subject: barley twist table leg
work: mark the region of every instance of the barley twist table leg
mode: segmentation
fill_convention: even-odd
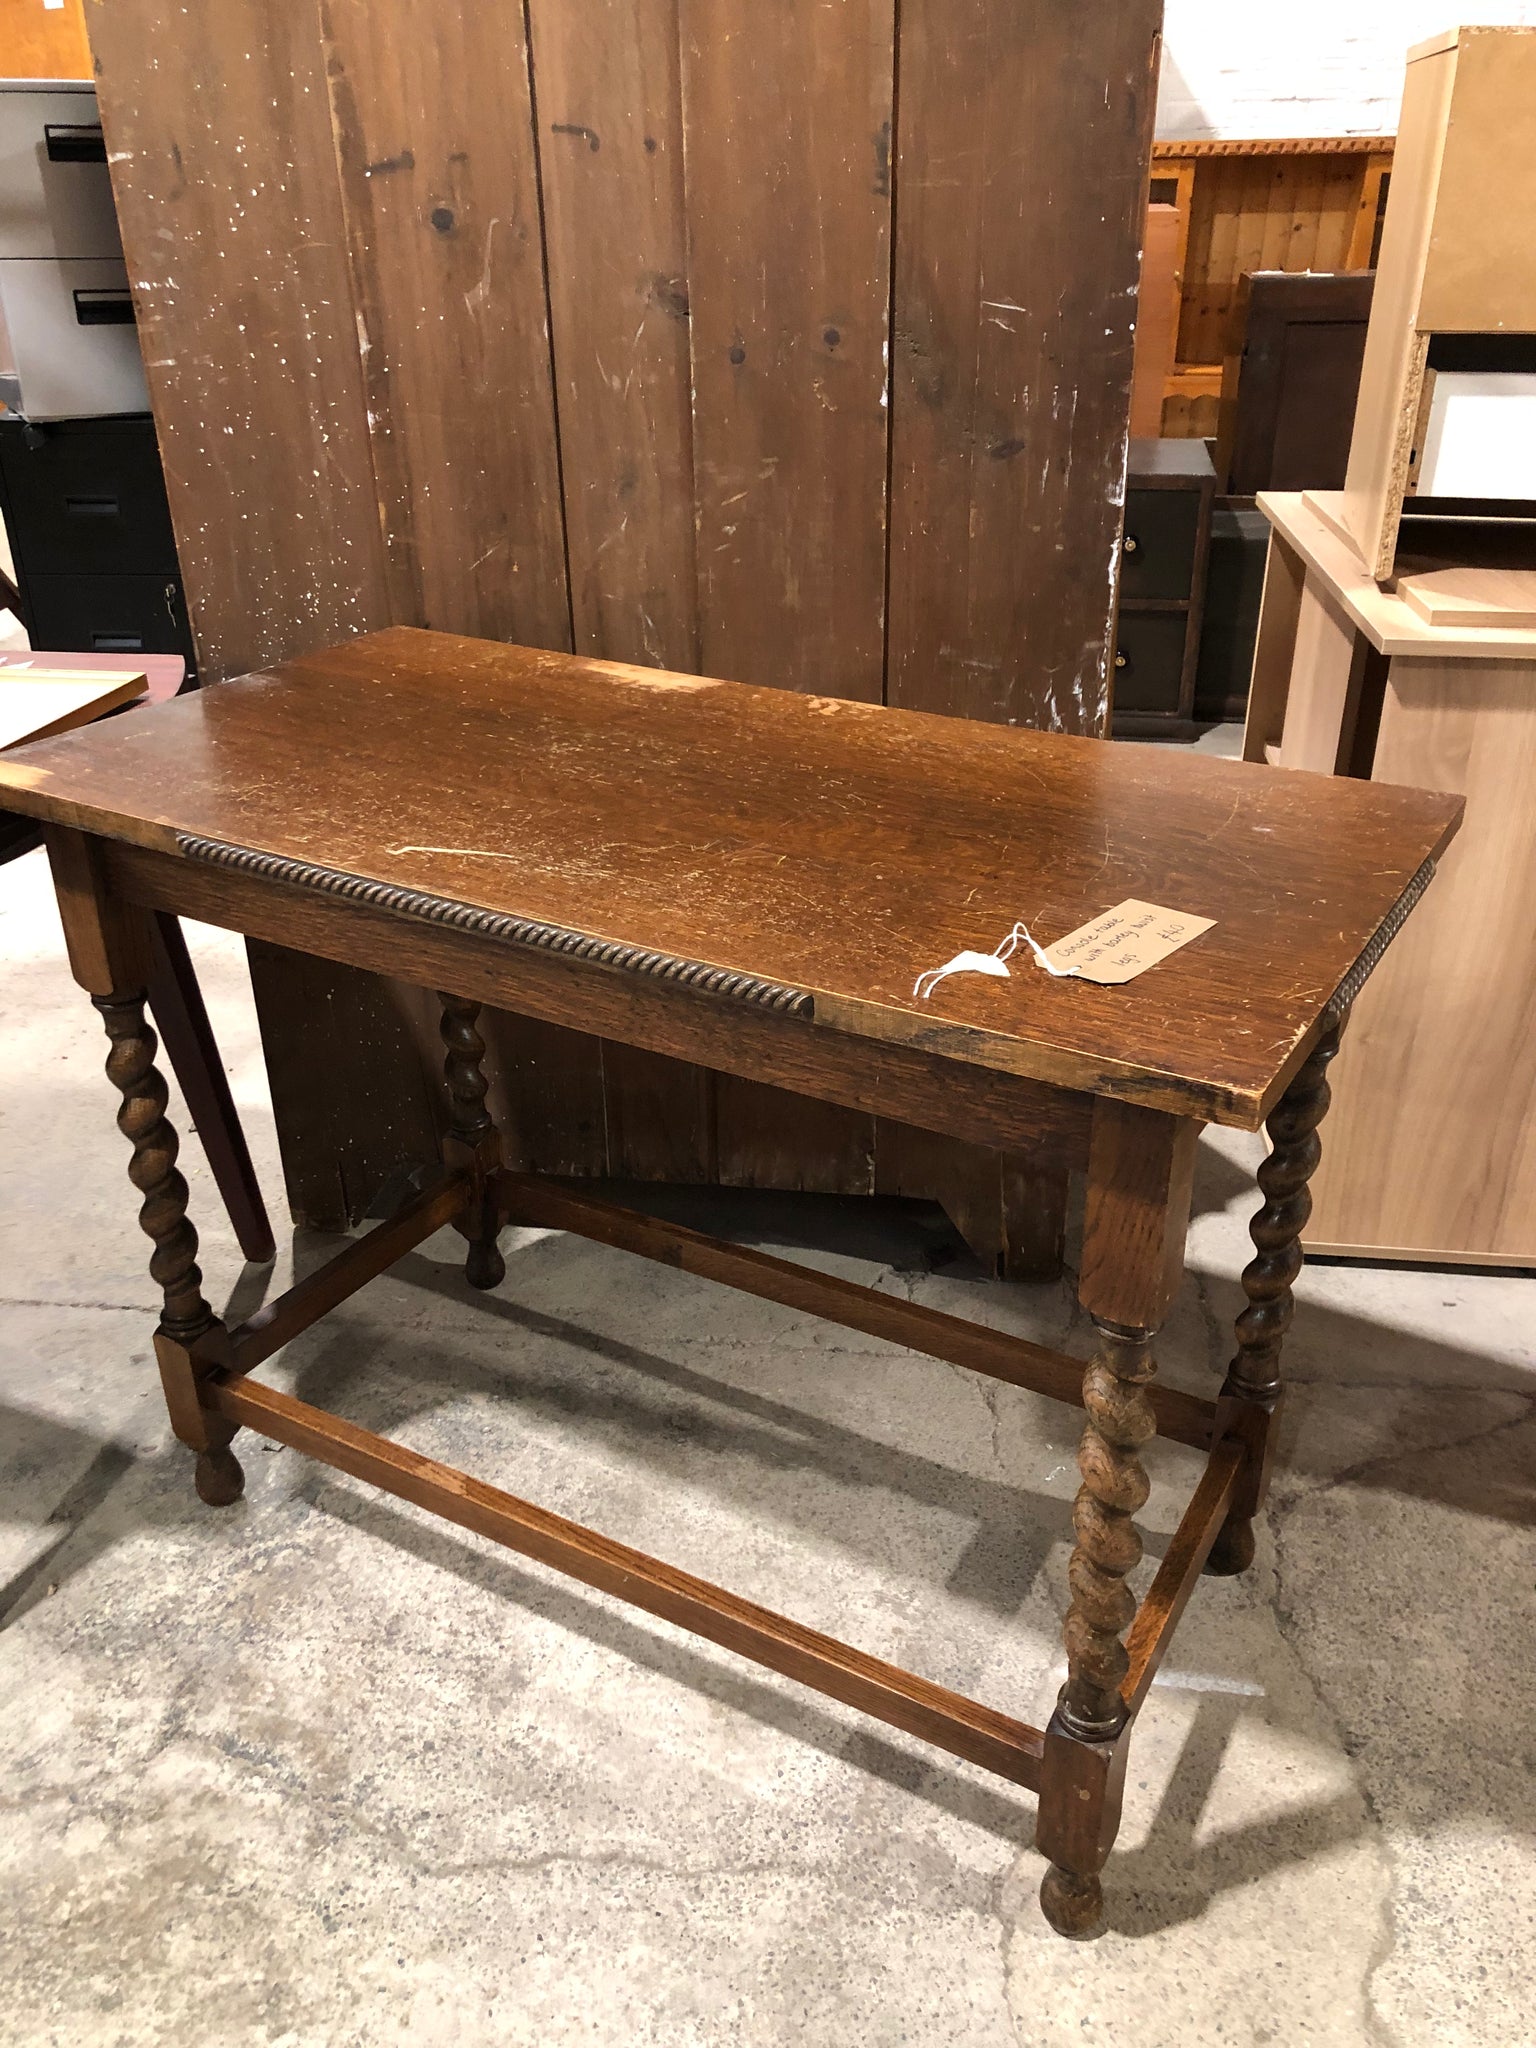
[[[1126,1329],[1097,1318],[1098,1350],[1084,1377],[1084,1404],[1089,1418],[1078,1449],[1082,1483],[1073,1509],[1076,1542],[1069,1566],[1071,1604],[1064,1630],[1069,1672],[1052,1726],[1080,1743],[1111,1743],[1124,1727],[1128,1713],[1121,1691],[1129,1665],[1123,1638],[1137,1607],[1126,1577],[1140,1561],[1143,1545],[1133,1518],[1148,1497],[1149,1483],[1138,1453],[1157,1428],[1145,1389],[1155,1372],[1150,1332]],[[1061,1934],[1081,1938],[1097,1934],[1102,1922],[1102,1884],[1098,1875],[1051,1862],[1041,1885],[1041,1904],[1047,1920]]]
[[[469,1241],[465,1272],[470,1286],[484,1290],[496,1287],[505,1276],[505,1263],[497,1244],[500,1222],[493,1177],[500,1162],[500,1144],[495,1125],[485,1106],[489,1083],[483,1069],[486,1046],[476,1026],[480,1004],[439,990],[442,1013],[440,1029],[445,1048],[444,1075],[453,1111],[445,1151],[451,1159],[470,1165],[477,1175],[477,1193],[460,1226]]]
[[[1125,1579],[1140,1561],[1143,1545],[1133,1517],[1148,1497],[1149,1483],[1138,1454],[1157,1429],[1145,1388],[1155,1372],[1149,1333],[1122,1330],[1101,1322],[1097,1355],[1084,1374],[1084,1403],[1088,1416],[1078,1453],[1082,1483],[1074,1507],[1075,1546],[1068,1570],[1072,1604],[1064,1627],[1070,1674],[1060,1704],[1070,1732],[1089,1740],[1114,1736],[1126,1718],[1121,1689],[1129,1665],[1122,1637],[1134,1617],[1136,1602]]]
[[[196,1230],[187,1216],[188,1187],[176,1164],[180,1141],[166,1114],[168,1086],[154,1064],[158,1040],[145,1018],[145,994],[93,997],[111,1042],[105,1070],[123,1098],[116,1120],[133,1147],[128,1176],[143,1197],[138,1222],[154,1244],[149,1271],[162,1290],[163,1310],[155,1338],[177,1435],[197,1452],[195,1483],[200,1497],[209,1505],[227,1505],[240,1498],[244,1473],[229,1447],[235,1426],[200,1409],[190,1373],[192,1347],[220,1328],[219,1319],[202,1294]],[[188,1384],[173,1390],[172,1378],[179,1372]]]
[[[1251,1565],[1255,1549],[1253,1521],[1266,1491],[1268,1447],[1282,1392],[1280,1361],[1282,1344],[1294,1316],[1293,1286],[1304,1264],[1300,1237],[1312,1210],[1309,1183],[1322,1154],[1318,1129],[1331,1100],[1326,1070],[1339,1049],[1340,1025],[1327,1029],[1269,1117],[1267,1127],[1273,1149],[1256,1173],[1264,1201],[1249,1227],[1258,1254],[1241,1276],[1248,1303],[1235,1322],[1238,1347],[1223,1386],[1217,1418],[1217,1432],[1242,1430],[1250,1440],[1250,1458],[1242,1487],[1205,1567],[1213,1575],[1235,1575]]]

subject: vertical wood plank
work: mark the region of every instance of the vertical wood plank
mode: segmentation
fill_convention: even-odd
[[[641,1049],[605,1040],[603,1046],[604,1105],[607,1131],[607,1172],[616,1177],[700,1185],[716,1180],[716,1076],[708,1070]]]
[[[688,212],[695,488],[701,669],[730,678],[878,702],[883,690],[887,470],[886,348],[889,311],[894,11],[889,0],[851,0],[831,17],[815,0],[784,0],[770,9],[742,0],[681,0],[683,111]],[[874,1118],[730,1077],[714,1078],[716,1164],[723,1183],[865,1192],[873,1187]]]
[[[576,8],[561,0],[531,0],[530,9],[576,648],[579,653],[688,671],[700,668],[694,541],[688,261],[677,0],[595,0]]]
[[[367,395],[379,511],[389,557],[391,617],[398,621],[567,650],[572,641],[532,82],[521,8],[438,10],[427,0],[315,0],[324,43],[337,178],[347,227],[356,330]],[[583,1034],[556,1034],[527,1020],[488,1013],[482,1021],[513,1133],[531,1132],[537,1158],[602,1170],[601,1045]],[[436,995],[422,991],[408,1001],[434,1101],[440,1066]],[[363,1036],[384,1037],[380,1024],[357,1020]]]
[[[321,959],[256,940],[247,940],[253,990],[277,1119],[278,1138],[290,1208],[295,1224],[333,1231],[357,1222],[389,1176],[436,1157],[442,1113],[435,1097],[432,1074],[420,1050],[424,1032],[419,991],[370,975],[344,971]]]
[[[688,257],[677,0],[593,0],[578,8],[557,0],[529,0],[575,639],[579,652],[691,672],[700,668],[694,516]],[[713,1077],[696,1067],[610,1042],[600,1048],[607,1171],[625,1177],[702,1183],[713,1178]],[[553,1048],[545,1044],[532,1064],[546,1072]]]
[[[716,1160],[719,1181],[725,1185],[865,1194],[875,1192],[875,1117],[732,1076],[715,1074]]]
[[[882,688],[887,466],[886,351],[889,298],[893,16],[892,0],[849,0],[831,12],[817,0],[681,0],[683,102],[688,210],[700,656],[706,674],[879,702]]]
[[[426,0],[395,0],[383,9],[364,0],[318,0],[336,158],[352,271],[356,348],[363,364],[382,524],[389,552],[393,619],[565,650],[571,645],[537,172],[521,11],[514,8],[439,9]]]
[[[1108,667],[1124,483],[1135,301],[1147,186],[1160,6],[1145,0],[1085,12],[1047,0],[903,0],[900,22],[888,701],[895,704],[1094,735],[1107,729]]]
[[[312,0],[228,0],[188,11],[171,0],[91,0],[87,23],[98,67],[97,89],[178,547],[205,681],[233,675],[391,622],[318,31]]]
[[[208,683],[387,624],[395,617],[380,523],[315,0],[226,0],[190,12],[168,0],[91,0],[87,21],[98,67],[97,89],[177,542],[203,678]],[[392,1167],[433,1135],[418,1061],[385,984],[275,947],[252,947],[251,966],[291,1205],[297,1221],[333,1228],[352,1220]]]

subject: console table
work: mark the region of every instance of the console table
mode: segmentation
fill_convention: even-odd
[[[175,1434],[196,1454],[196,1489],[215,1506],[240,1495],[236,1432],[247,1426],[690,1629],[1038,1792],[1045,1915],[1065,1935],[1096,1933],[1132,1725],[1200,1572],[1244,1569],[1262,1497],[1329,1064],[1353,996],[1426,885],[1461,816],[1458,798],[996,727],[395,628],[138,715],[109,735],[86,729],[0,758],[0,799],[44,820],[74,974],[100,1009],[163,1312],[154,1341]],[[1066,1636],[1069,1676],[1044,1731],[908,1673],[280,1392],[252,1375],[281,1346],[445,1223],[465,1236],[471,1286],[503,1279],[497,1231],[508,1221],[571,1230],[1086,1409]],[[486,1002],[990,1145],[1051,1141],[1087,1173],[1079,1294],[1098,1334],[1091,1363],[503,1168],[475,1019]],[[441,989],[448,1124],[442,1160],[399,1211],[241,1324],[226,1326],[205,1298],[144,998],[148,935],[156,912],[178,912]],[[1196,1138],[1205,1121],[1256,1129],[1271,1134],[1233,1364],[1215,1401],[1157,1385],[1152,1346],[1181,1276]],[[953,976],[922,1002],[913,980],[966,948],[990,951],[1021,918],[1047,943],[1131,896],[1216,920],[1200,938],[1121,987],[1053,977],[1018,959],[1009,977]],[[1158,1432],[1206,1453],[1203,1476],[1140,1604],[1126,1581],[1143,1556],[1134,1518],[1149,1490],[1139,1451]]]

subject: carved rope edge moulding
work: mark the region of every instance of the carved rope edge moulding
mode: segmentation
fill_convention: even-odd
[[[186,858],[269,879],[281,884],[383,910],[392,914],[645,975],[782,1014],[810,1017],[814,1011],[811,993],[751,975],[591,935],[533,919],[485,910],[448,899],[295,859],[189,834],[176,834],[178,847]]]

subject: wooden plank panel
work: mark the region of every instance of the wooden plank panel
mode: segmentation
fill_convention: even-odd
[[[555,1174],[604,1174],[608,1166],[603,1084],[603,1043],[594,1036],[531,1017],[487,1009],[477,1023],[487,1046],[486,1069],[492,1080],[491,1110],[504,1134],[504,1153],[509,1165]]]
[[[1407,66],[1398,138],[1382,238],[1341,513],[1368,571],[1381,579],[1391,574],[1426,349],[1416,324],[1457,61],[1454,47],[1437,55],[1418,58]]]
[[[700,668],[694,544],[689,298],[677,0],[595,0],[576,8],[561,0],[530,0],[552,325],[559,406],[576,650],[587,654],[693,672]]]
[[[427,0],[396,0],[384,9],[363,0],[319,0],[337,164],[352,266],[356,332],[366,385],[381,521],[389,550],[392,620],[564,649],[571,645],[536,167],[521,12],[507,9],[437,9]]]
[[[602,1049],[608,1173],[616,1177],[644,1179],[683,1184],[707,1184],[716,1180],[715,1137],[715,1076],[707,1070],[607,1039]]]
[[[881,701],[884,648],[893,14],[888,0],[855,0],[830,21],[815,0],[787,0],[770,10],[738,0],[682,0],[684,140],[688,201],[700,666],[706,673],[835,696]],[[873,1118],[722,1076],[715,1084],[716,1163],[723,1183],[866,1193],[872,1186]]]
[[[717,1074],[715,1082],[717,1171],[723,1185],[865,1194],[874,1192],[875,1116],[797,1097],[754,1081]]]
[[[375,498],[375,481],[316,10],[305,0],[237,0],[189,13],[169,0],[91,1],[88,23],[98,66],[98,94],[182,569],[203,679],[212,682],[389,622],[394,614]],[[396,1012],[402,993],[277,948],[252,949],[252,968],[293,1216],[324,1228],[355,1220],[386,1174],[433,1136],[420,1073]],[[341,1074],[359,1084],[358,1101],[348,1107]]]
[[[277,1119],[277,1131],[290,1209],[296,1225],[331,1230],[349,1227],[361,1217],[388,1178],[437,1157],[440,1126],[446,1115],[422,1046],[421,991],[253,937],[247,943],[257,1014]]]
[[[1202,294],[1212,267],[1212,245],[1218,219],[1215,203],[1217,173],[1213,165],[1198,163],[1194,166],[1189,212],[1189,225],[1181,286],[1181,312],[1175,362],[1196,364],[1214,359],[1200,352],[1206,346],[1201,325],[1204,318]]]
[[[205,681],[241,672],[388,622],[390,611],[315,11],[300,0],[226,0],[216,9],[186,11],[172,0],[137,0],[133,7],[92,0],[87,20],[98,68],[98,94],[181,563]]]
[[[1368,159],[1340,160],[1320,159],[1320,193],[1316,238],[1309,255],[1309,266],[1323,272],[1347,268],[1354,229],[1359,212]]]
[[[1179,304],[1178,248],[1185,225],[1176,206],[1152,205],[1148,207],[1137,305],[1130,431],[1134,437],[1158,437],[1166,385],[1172,371]]]
[[[681,0],[682,61],[688,217],[701,668],[712,675],[876,702],[881,698],[884,597],[893,11],[889,0],[854,0],[830,14],[818,1]]]
[[[563,513],[528,55],[521,9],[436,10],[425,0],[319,0],[337,171],[347,224],[357,336],[367,390],[381,524],[388,545],[393,619],[562,650],[571,646]],[[510,1131],[532,1161],[559,1171],[601,1171],[605,1162],[599,1041],[507,1016],[482,1019]],[[437,1098],[437,999],[430,993],[391,1001],[414,1012],[415,1040],[426,1049],[423,1082]]]
[[[1107,729],[1108,669],[1124,484],[1135,293],[1145,202],[1160,8],[1151,0],[1083,13],[1046,0],[905,0],[900,27],[888,701],[905,706],[1091,734]]]
[[[1292,272],[1325,267],[1317,261],[1324,212],[1328,199],[1329,172],[1337,170],[1337,161],[1324,158],[1303,158],[1294,161],[1289,195],[1290,217],[1286,251],[1281,267]],[[1347,195],[1352,182],[1346,175],[1344,186]]]
[[[700,669],[694,517],[688,264],[677,0],[597,0],[578,8],[556,0],[530,0],[575,643],[579,652],[688,671]],[[601,1048],[608,1171],[638,1178],[701,1183],[713,1178],[713,1082],[704,1071],[611,1042]]]

